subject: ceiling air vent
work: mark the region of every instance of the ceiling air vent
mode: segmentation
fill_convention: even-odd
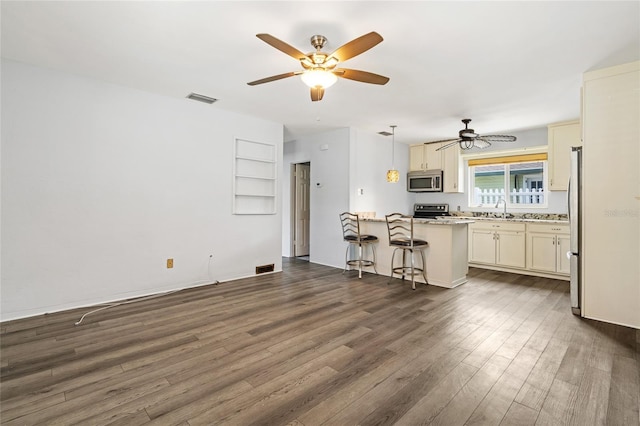
[[[209,104],[212,104],[218,100],[218,99],[195,93],[190,93],[186,98],[202,102]]]

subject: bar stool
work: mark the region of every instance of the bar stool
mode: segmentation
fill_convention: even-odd
[[[358,266],[359,278],[362,278],[362,268],[372,266],[377,275],[375,264],[375,248],[373,244],[378,242],[378,238],[374,235],[362,234],[360,232],[359,216],[349,212],[339,214],[342,227],[344,241],[349,243],[346,250],[345,257],[345,268],[343,273],[347,271],[347,268],[351,266]],[[370,246],[372,250],[372,259],[367,259],[363,258],[363,247]],[[352,246],[358,246],[358,257],[355,259],[349,259],[349,251]]]
[[[385,216],[388,230],[389,240],[389,245],[394,248],[391,261],[391,278],[396,274],[401,274],[404,281],[405,275],[410,275],[412,282],[412,289],[415,290],[415,275],[421,273],[423,276],[426,284],[428,284],[426,273],[426,262],[424,253],[424,249],[428,247],[428,242],[424,240],[414,238],[414,220],[412,216],[406,216],[399,213],[393,213]],[[402,250],[402,266],[394,267],[394,258],[397,250]],[[416,250],[420,252],[422,263],[421,268],[415,267],[414,252]],[[410,254],[410,265],[407,265],[407,250]]]

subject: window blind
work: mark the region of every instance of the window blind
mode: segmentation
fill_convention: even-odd
[[[468,164],[469,166],[488,165],[498,164],[530,162],[541,161],[547,160],[547,153],[533,153],[531,154],[527,154],[506,156],[485,158],[469,159]]]

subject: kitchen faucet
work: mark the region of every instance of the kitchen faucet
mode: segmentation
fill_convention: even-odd
[[[498,208],[501,202],[502,202],[504,206],[503,211],[502,218],[506,220],[506,216],[507,212],[506,211],[507,207],[506,200],[501,196],[495,206],[495,208]]]

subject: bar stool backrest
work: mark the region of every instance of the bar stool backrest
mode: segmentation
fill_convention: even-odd
[[[389,241],[390,245],[397,245],[409,248],[413,247],[414,238],[413,223],[413,216],[406,216],[400,213],[393,213],[385,216],[388,230]]]
[[[345,241],[354,242],[359,242],[361,238],[359,218],[358,215],[348,212],[344,212],[340,214],[341,226],[342,224],[343,237]]]

